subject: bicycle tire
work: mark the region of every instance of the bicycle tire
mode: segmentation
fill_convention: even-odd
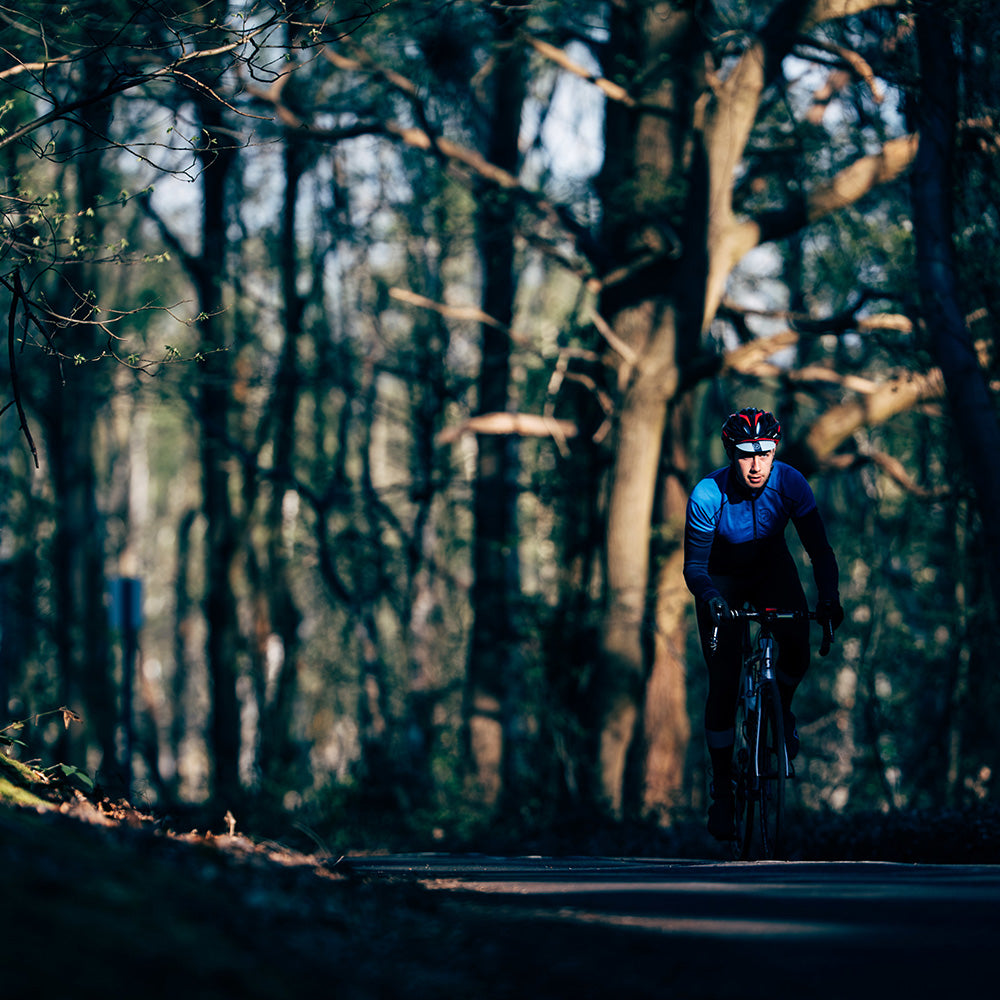
[[[784,847],[784,818],[786,787],[786,764],[783,715],[776,683],[772,681],[761,690],[761,737],[759,745],[760,757],[759,764],[760,784],[758,800],[761,852],[765,859],[781,859]]]
[[[735,740],[733,766],[735,817],[735,827],[734,856],[739,860],[748,860],[752,852],[755,826],[755,801],[757,793],[753,771],[754,730],[756,725],[756,714],[747,702],[744,677],[741,682],[735,722]]]

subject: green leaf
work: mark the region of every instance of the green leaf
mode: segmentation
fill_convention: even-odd
[[[49,770],[60,771],[64,777],[76,780],[86,788],[91,791],[94,786],[94,782],[87,773],[74,766],[60,763]]]

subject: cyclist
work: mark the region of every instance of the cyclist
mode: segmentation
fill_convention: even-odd
[[[772,413],[751,407],[729,415],[722,427],[722,440],[731,463],[698,482],[691,494],[686,515],[683,575],[696,600],[698,627],[710,678],[704,724],[713,775],[708,831],[719,840],[730,839],[735,834],[733,790],[731,776],[741,655],[741,631],[729,618],[730,605],[739,609],[746,601],[758,610],[769,607],[807,611],[807,603],[798,573],[783,534],[790,519],[810,559],[818,591],[817,618],[836,629],[844,619],[838,591],[838,566],[810,485],[795,468],[774,459],[782,427]],[[778,623],[773,630],[779,651],[777,671],[789,757],[797,755],[799,740],[791,707],[793,696],[809,665],[808,619]],[[717,627],[717,647],[712,652],[709,639]]]

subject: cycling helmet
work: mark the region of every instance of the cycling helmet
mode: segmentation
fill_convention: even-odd
[[[747,454],[767,452],[774,450],[781,438],[781,425],[771,412],[748,407],[730,415],[723,424],[721,436],[728,455],[732,458],[735,451]]]

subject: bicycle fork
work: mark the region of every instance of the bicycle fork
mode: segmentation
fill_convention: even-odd
[[[770,690],[776,712],[783,712],[783,708],[778,690],[774,661],[774,640],[769,637],[760,640],[760,654],[761,666],[759,687],[755,695],[756,704],[762,708],[756,712],[756,730],[754,742],[755,749],[760,747],[760,741],[764,738],[762,732],[763,700],[762,691]],[[788,756],[786,736],[780,748],[780,758],[786,778],[794,777],[793,765]],[[758,772],[760,768],[755,766],[755,773],[758,780],[762,777]]]

